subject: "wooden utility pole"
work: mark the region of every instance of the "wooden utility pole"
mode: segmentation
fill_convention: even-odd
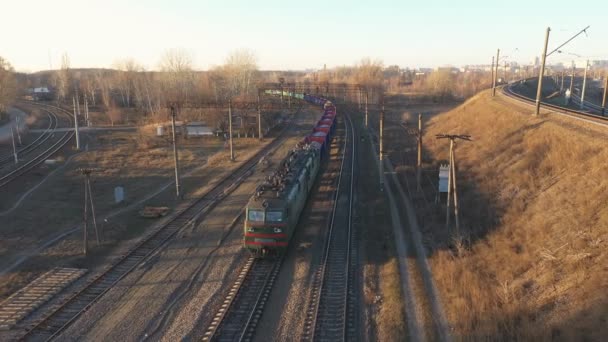
[[[84,224],[83,237],[83,254],[86,256],[88,252],[88,208],[90,205],[91,211],[92,219],[96,237],[96,241],[98,246],[100,245],[99,233],[97,227],[96,221],[94,204],[90,178],[91,173],[97,169],[86,168],[82,168],[78,170],[84,177],[84,191],[85,189],[84,198],[83,223]]]
[[[589,60],[587,60],[586,63],[584,73],[583,83],[581,92],[580,109],[584,109],[584,101],[586,89],[587,76],[589,65]]]
[[[75,136],[76,144],[76,150],[80,150],[79,127],[78,124],[78,119],[76,107],[76,102],[74,97],[73,97],[74,117]]]
[[[496,92],[497,77],[499,65],[500,49],[497,49],[496,63],[493,80],[492,92],[492,96],[495,96]]]
[[[230,99],[228,103],[229,123],[229,138],[230,156],[230,160],[233,161],[235,160],[234,156],[233,143],[232,121],[232,112],[231,101]],[[282,97],[282,89],[281,91],[281,99]]]
[[[179,198],[181,194],[180,187],[179,160],[178,153],[177,141],[176,136],[176,119],[177,111],[175,106],[171,106],[172,128],[172,134],[174,158],[175,177],[176,193],[176,197]]]
[[[539,74],[538,86],[536,100],[536,104],[535,115],[539,115],[540,111],[541,98],[542,94],[542,86],[545,66],[547,54],[548,40],[549,42],[550,27],[547,27],[545,40],[542,58],[541,66]]]
[[[257,101],[258,127],[258,136],[259,140],[262,140],[262,133],[261,116],[261,112],[260,95],[258,91]]]
[[[456,183],[456,166],[454,148],[455,144],[455,140],[458,139],[470,141],[471,140],[469,135],[456,135],[440,134],[435,136],[438,139],[450,139],[449,161],[448,184],[448,194],[446,203],[446,230],[449,230],[450,226],[450,219],[451,197],[454,196],[454,212],[456,224],[456,234],[459,238],[459,211]]]
[[[459,230],[460,225],[459,216],[459,208],[458,201],[457,182],[456,172],[455,153],[452,147],[451,164],[450,162],[452,177],[453,192],[454,202],[454,212],[456,227],[456,237],[459,238],[460,236]]]
[[[606,108],[606,104],[608,89],[608,72],[606,72],[605,79],[603,96],[602,105],[602,116],[606,115],[605,114]]]
[[[446,211],[446,231],[449,231],[450,225],[450,212],[451,200],[452,180],[453,174],[451,170],[453,163],[452,156],[453,146],[454,142],[453,139],[450,139],[449,158],[449,162],[448,183],[448,190],[447,194]]]
[[[423,136],[422,127],[422,114],[418,114],[418,125],[417,148],[417,167],[416,171],[417,171],[416,175],[417,185],[417,191],[419,192],[422,190],[421,185],[422,161],[422,134]]]

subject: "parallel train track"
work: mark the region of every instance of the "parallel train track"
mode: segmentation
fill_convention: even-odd
[[[259,151],[233,172],[222,179],[208,192],[196,200],[175,209],[177,214],[169,221],[157,227],[147,236],[102,272],[91,279],[63,303],[32,326],[27,329],[21,340],[49,341],[57,337],[83,313],[87,310],[118,282],[167,242],[180,230],[184,227],[193,224],[206,214],[222,199],[233,190],[250,175],[260,158],[280,144],[284,139],[285,128],[277,138]]]
[[[343,151],[339,177],[334,197],[334,204],[328,227],[323,257],[316,270],[304,327],[303,340],[334,341],[357,340],[356,327],[356,296],[353,290],[355,285],[354,271],[357,258],[357,239],[353,237],[354,231],[352,223],[353,195],[353,190],[355,182],[355,159],[356,153],[355,146],[354,127],[348,115],[344,115],[346,130],[346,141]],[[350,149],[346,146],[350,140]]]
[[[604,117],[600,115],[582,111],[579,111],[555,105],[544,102],[541,101],[541,107],[547,108],[552,110],[559,114],[568,116],[592,123],[600,125],[608,125],[608,117]],[[507,85],[502,87],[502,91],[504,95],[512,99],[531,105],[535,105],[535,100],[517,93],[511,89],[511,85]]]
[[[310,336],[306,339],[318,338],[322,340],[343,340],[355,336],[355,312],[349,308],[354,307],[356,299],[351,290],[354,279],[352,266],[359,259],[355,252],[357,239],[352,237],[352,206],[355,138],[350,137],[352,146],[350,150],[350,165],[345,164],[347,150],[344,146],[337,190],[334,195],[334,205],[322,261],[316,274],[315,287],[312,292],[320,294],[311,298],[306,326],[312,327]],[[251,341],[254,337],[256,328],[283,261],[283,256],[273,259],[257,259],[250,257],[245,264],[203,336],[203,341]],[[341,218],[347,220],[347,225],[338,227],[336,221],[337,204],[341,193],[348,201],[344,209],[344,202],[340,207],[348,212],[340,212]],[[350,119],[346,116],[351,132],[354,132]],[[342,182],[343,173],[348,180],[348,185]],[[341,192],[340,186],[341,182],[344,187]]]
[[[34,141],[18,152],[25,154],[32,154],[42,148],[44,148],[39,153],[7,173],[0,177],[0,188],[4,187],[22,175],[28,172],[43,162],[62,148],[71,140],[74,135],[74,131],[66,131],[53,143],[49,147],[43,146],[49,139],[54,137],[59,121],[56,111],[64,113],[69,121],[71,117],[67,111],[63,109],[54,106],[37,104],[50,109],[44,109],[51,120],[51,122],[46,130]],[[11,162],[12,156],[5,156],[0,161],[0,165],[4,166]]]

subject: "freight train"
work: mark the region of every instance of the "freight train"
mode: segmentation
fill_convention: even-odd
[[[297,144],[279,164],[278,168],[259,185],[247,204],[243,241],[244,247],[257,256],[261,257],[271,254],[280,254],[286,250],[307,200],[320,168],[322,159],[328,154],[329,144],[335,131],[336,121],[336,107],[328,100],[322,97],[305,94],[285,92],[284,95],[302,99],[310,103],[322,106],[323,110],[322,115],[310,134]],[[271,94],[281,94],[276,91],[267,91]]]

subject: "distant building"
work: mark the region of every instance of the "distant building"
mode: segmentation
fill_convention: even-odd
[[[212,136],[214,135],[214,131],[203,122],[191,122],[186,125],[186,133],[188,137],[195,137]]]
[[[28,89],[28,92],[34,101],[47,100],[52,100],[52,94],[48,87],[35,87],[37,88],[32,88]]]

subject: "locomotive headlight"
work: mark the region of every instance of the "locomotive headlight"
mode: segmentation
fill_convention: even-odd
[[[248,228],[248,232],[253,233],[251,232],[255,232],[255,229],[253,227],[249,227],[251,228]]]
[[[275,226],[274,231],[276,233],[281,233],[282,231],[282,229],[280,228],[276,228]]]

